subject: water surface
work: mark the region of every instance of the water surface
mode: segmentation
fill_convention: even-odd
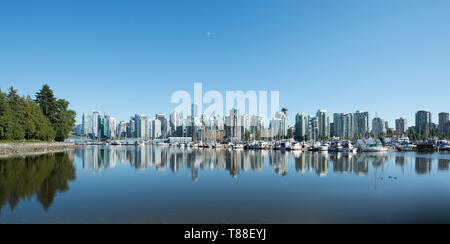
[[[449,172],[450,154],[446,153],[421,154],[417,153],[362,153],[352,154],[309,152],[245,151],[198,149],[181,149],[174,147],[142,146],[89,146],[71,152],[35,156],[0,159],[0,223],[450,223],[450,176]]]

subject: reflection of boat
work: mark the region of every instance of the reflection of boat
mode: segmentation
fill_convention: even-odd
[[[239,143],[234,145],[233,144],[233,149],[244,149],[244,144]]]
[[[121,142],[119,141],[113,141],[112,140],[111,145],[121,145]]]
[[[413,151],[417,148],[416,147],[415,145],[407,144],[398,144],[400,145],[396,145],[395,148],[399,151]]]
[[[329,145],[327,144],[321,144],[323,145],[316,146],[314,149],[314,151],[316,151],[323,152],[328,151]]]
[[[302,145],[300,143],[296,142],[292,143],[286,150],[294,151],[301,150],[302,150]]]
[[[369,146],[362,147],[361,150],[363,152],[385,152],[389,150],[385,147],[376,145],[367,145]]]
[[[137,146],[141,146],[145,144],[144,143],[143,141],[135,141],[135,145]]]

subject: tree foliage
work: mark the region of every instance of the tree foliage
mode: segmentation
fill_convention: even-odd
[[[50,141],[55,139],[61,141],[66,139],[75,123],[75,112],[68,109],[69,103],[63,99],[57,99],[53,96],[53,92],[48,85],[44,85],[42,89],[36,95],[36,101],[32,100],[30,96],[25,97],[19,96],[17,91],[12,86],[9,90],[7,95],[0,90],[0,140],[35,140]]]

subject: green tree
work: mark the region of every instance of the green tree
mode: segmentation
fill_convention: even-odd
[[[13,124],[13,115],[9,105],[9,101],[8,100],[7,95],[0,90],[0,140],[8,140],[12,139],[12,132],[11,128],[13,127],[12,122]]]
[[[44,115],[50,122],[55,133],[55,139],[58,141],[64,141],[68,137],[70,132],[75,124],[75,118],[76,114],[74,110],[69,110],[69,102],[63,99],[56,99],[53,92],[47,84],[45,84],[40,91],[36,93],[36,102],[41,109]]]
[[[16,90],[12,87],[10,87],[8,95],[9,106],[12,112],[12,116],[11,117],[12,123],[10,128],[10,132],[11,134],[10,139],[19,140],[21,140],[25,138],[24,121],[25,121],[24,117],[26,112],[25,110],[24,103],[21,97],[17,94],[17,90]]]

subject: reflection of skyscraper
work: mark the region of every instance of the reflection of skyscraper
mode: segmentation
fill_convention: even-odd
[[[432,159],[430,158],[424,158],[416,157],[415,162],[415,169],[417,174],[428,174],[431,172],[432,166]]]
[[[407,158],[403,156],[396,156],[395,160],[395,164],[401,166],[406,166],[407,164]]]
[[[448,159],[438,159],[438,170],[443,171],[448,171],[449,169],[450,160]]]

